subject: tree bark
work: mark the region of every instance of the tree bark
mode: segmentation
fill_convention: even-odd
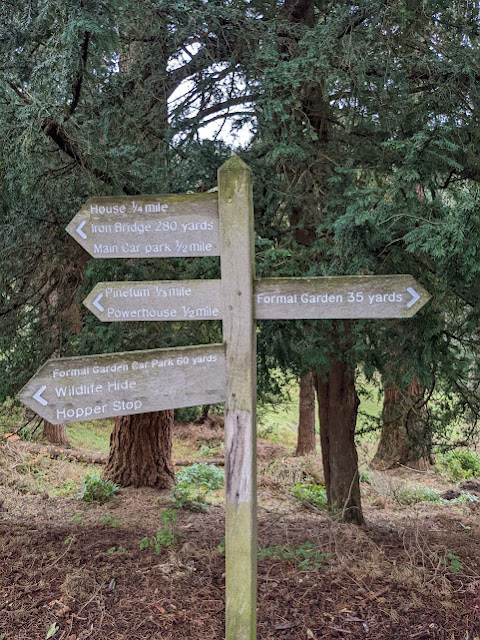
[[[320,436],[328,506],[333,513],[341,514],[343,520],[359,524],[364,522],[361,503],[357,455],[354,438],[359,400],[355,387],[355,374],[353,369],[344,362],[331,360],[328,376],[324,377],[319,373],[315,376],[320,426]]]
[[[404,394],[394,383],[386,383],[385,388],[382,415],[382,428],[380,440],[374,457],[371,463],[372,468],[383,469],[393,468],[402,465],[418,469],[425,469],[431,463],[431,439],[424,422],[424,390],[415,378],[413,379]]]
[[[174,421],[174,415],[173,410],[162,411],[121,417],[116,418],[110,441],[110,451],[108,463],[105,469],[104,476],[123,487],[129,486],[140,487],[147,486],[162,489],[169,488],[174,481],[174,474],[172,462],[172,436]]]
[[[300,456],[311,454],[316,452],[315,432],[315,400],[314,377],[311,371],[301,378],[300,383],[299,414],[299,419],[297,443],[296,451],[295,455]]]
[[[64,424],[55,425],[51,423],[44,419],[43,428],[43,438],[47,440],[49,443],[67,448],[71,446],[68,439],[66,432],[66,425]]]

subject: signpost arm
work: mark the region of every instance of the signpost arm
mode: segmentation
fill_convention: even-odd
[[[227,394],[225,422],[226,458],[226,640],[254,640],[256,635],[257,548],[256,503],[256,341],[253,303],[254,295],[254,247],[252,186],[250,168],[235,155],[221,167],[218,175],[221,236],[221,260],[223,307],[223,334],[226,348]]]

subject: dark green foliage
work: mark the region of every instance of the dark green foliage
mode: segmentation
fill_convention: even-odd
[[[221,141],[203,141],[194,135],[200,118],[193,118],[195,101],[204,100],[210,120],[223,108],[226,99],[237,103],[240,89],[227,93],[218,85],[218,71],[210,65],[227,57],[233,71],[246,50],[226,39],[227,33],[241,35],[237,22],[254,21],[241,14],[192,2],[187,12],[182,3],[143,1],[139,3],[117,2],[91,2],[1,3],[0,10],[0,224],[3,245],[0,249],[0,398],[14,393],[48,357],[219,341],[220,323],[103,325],[82,308],[81,301],[97,281],[201,277],[219,277],[219,259],[109,261],[91,260],[65,232],[65,226],[88,197],[95,195],[204,191],[216,186],[216,171],[231,153]],[[194,88],[167,107],[168,101],[185,78],[194,78]]]
[[[299,375],[310,367],[328,371],[328,356],[341,357],[370,376],[376,370],[403,388],[414,376],[427,392],[426,428],[443,438],[447,424],[461,417],[474,429],[479,413],[480,226],[477,153],[479,88],[475,73],[479,60],[478,7],[461,3],[432,2],[418,11],[396,4],[374,1],[357,6],[344,2],[324,4],[303,3],[296,8],[311,7],[293,20],[294,3],[285,3],[285,13],[280,13],[272,36],[259,51],[258,61],[263,90],[258,101],[258,140],[251,150],[251,163],[258,175],[256,189],[258,195],[257,226],[261,238],[257,244],[262,275],[320,275],[410,273],[433,294],[433,300],[415,317],[406,321],[358,321],[346,330],[343,322],[260,323],[261,381],[275,362],[281,368],[290,365]],[[447,400],[444,407],[429,401],[435,389]]]

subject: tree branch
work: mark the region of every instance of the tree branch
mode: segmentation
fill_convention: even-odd
[[[367,19],[367,15],[366,10],[362,9],[358,16],[346,27],[344,29],[337,37],[338,40],[341,40],[345,36],[353,32],[354,29],[361,24]]]
[[[40,125],[41,130],[65,153],[92,175],[110,186],[113,184],[111,178],[105,172],[97,170],[88,163],[80,154],[62,126],[55,122],[53,118],[48,117]]]
[[[194,117],[186,119],[181,121],[182,128],[198,124],[203,120],[209,116],[212,115],[236,105],[247,103],[255,100],[255,96],[242,96],[231,98],[221,103],[217,103],[211,107],[207,108],[200,112]]]
[[[90,32],[86,31],[84,35],[84,40],[81,46],[81,68],[77,79],[73,87],[73,97],[72,102],[70,106],[69,112],[69,116],[73,115],[74,112],[79,102],[83,80],[88,54],[88,50],[90,38]]]

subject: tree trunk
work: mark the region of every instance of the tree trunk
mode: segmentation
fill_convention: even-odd
[[[43,438],[47,440],[49,443],[67,448],[71,446],[68,439],[66,432],[66,425],[64,424],[55,425],[51,423],[44,419],[43,428]]]
[[[403,465],[418,469],[425,469],[430,464],[431,456],[431,439],[424,423],[424,391],[418,381],[413,379],[405,393],[392,383],[386,383],[385,388],[382,415],[382,431],[376,453],[371,463],[371,467],[383,470]]]
[[[343,520],[359,524],[363,524],[358,468],[358,461],[354,438],[359,400],[356,392],[354,370],[343,362],[331,361],[328,376],[324,377],[320,374],[315,375],[320,426],[320,438],[328,504],[330,511],[341,515]]]
[[[299,414],[298,436],[297,441],[296,455],[299,456],[307,455],[316,452],[315,433],[315,400],[314,377],[311,371],[301,378],[300,383]]]
[[[104,476],[123,487],[130,486],[138,487],[147,486],[162,489],[168,488],[174,482],[174,474],[172,462],[172,436],[174,421],[174,415],[173,410],[160,411],[116,418],[110,441],[110,453]]]

